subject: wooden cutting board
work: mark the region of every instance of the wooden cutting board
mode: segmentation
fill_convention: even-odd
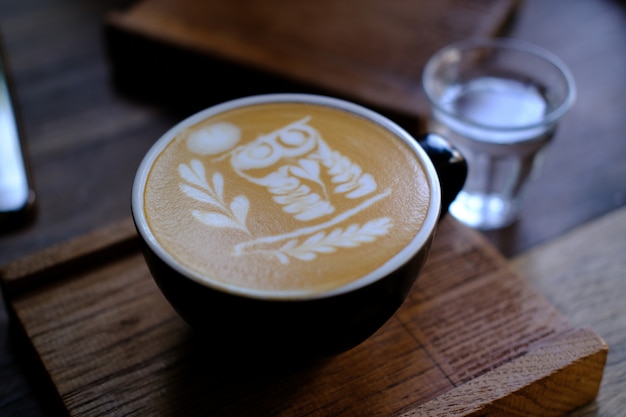
[[[596,398],[607,356],[607,344],[591,330],[574,328],[550,304],[509,267],[503,258],[478,234],[448,217],[441,225],[424,270],[405,303],[383,328],[359,347],[319,363],[282,369],[229,363],[207,355],[207,346],[199,341],[165,301],[151,277],[138,248],[137,237],[130,219],[6,265],[0,269],[3,289],[15,325],[24,332],[62,404],[71,415],[90,416],[120,415],[183,416],[274,416],[283,415],[366,416],[559,416]]]
[[[181,93],[176,105],[184,105],[187,99],[202,89],[207,100],[219,90],[228,89],[218,100],[225,100],[228,94],[237,95],[308,88],[361,103],[393,115],[409,118],[423,112],[425,103],[421,87],[422,69],[427,60],[436,50],[453,41],[478,36],[493,36],[500,33],[518,6],[519,0],[410,0],[400,1],[378,0],[276,0],[254,1],[141,0],[124,10],[111,13],[107,19],[109,50],[118,75],[126,79],[126,85],[144,83],[146,92],[153,91],[157,96],[169,89]],[[189,62],[182,52],[214,58],[210,63]],[[154,45],[173,47],[175,53],[168,55]],[[294,83],[290,86],[272,82],[277,79]]]

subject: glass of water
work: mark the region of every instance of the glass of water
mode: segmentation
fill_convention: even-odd
[[[468,176],[463,190],[450,207],[450,214],[469,226],[484,230],[497,229],[510,225],[518,216],[524,191],[530,178],[536,176],[541,155],[555,134],[558,121],[565,115],[575,100],[575,85],[570,71],[558,57],[539,46],[512,39],[472,39],[450,45],[437,52],[426,64],[423,74],[423,87],[430,104],[429,131],[441,134],[457,147],[468,161]]]

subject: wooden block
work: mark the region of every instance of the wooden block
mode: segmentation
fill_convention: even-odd
[[[469,1],[447,0],[430,1],[420,0],[399,1],[377,0],[319,0],[315,2],[296,0],[244,1],[143,0],[127,10],[111,14],[107,20],[109,26],[118,32],[137,35],[180,50],[197,53],[249,68],[325,92],[397,114],[413,116],[424,110],[425,103],[421,89],[422,68],[430,55],[449,42],[475,36],[493,36],[500,33],[517,6],[519,0],[475,0]],[[146,48],[141,46],[120,55],[120,50],[129,49],[129,42],[123,40],[112,44],[114,60],[128,71],[141,64],[137,58]],[[233,88],[245,81],[232,70],[223,75],[209,70],[203,72],[202,82],[215,90],[226,82]],[[180,66],[180,62],[165,63],[155,58],[136,78],[141,79],[165,65]],[[158,78],[158,88],[180,81],[168,76],[166,84]],[[193,68],[185,67],[182,74],[192,72]]]
[[[608,356],[597,404],[591,405],[584,415],[593,415],[593,410],[604,416],[623,416],[626,399],[626,319],[626,282],[625,278],[626,262],[626,207],[622,207],[595,220],[572,230],[555,239],[533,248],[513,258],[511,264],[525,276],[530,283],[540,291],[576,326],[591,326],[611,347]]]
[[[407,300],[393,318],[369,340],[350,351],[317,363],[281,369],[247,363],[228,363],[208,355],[207,343],[197,338],[169,306],[151,278],[137,246],[118,243],[137,241],[129,221],[119,224],[29,257],[29,263],[40,267],[27,268],[22,260],[0,268],[5,297],[17,325],[24,331],[65,407],[73,415],[91,416],[132,413],[155,416],[181,415],[262,416],[291,415],[488,416],[508,415],[559,416],[592,400],[597,394],[606,358],[607,344],[591,330],[574,328],[542,297],[508,267],[506,262],[482,237],[448,217],[441,225],[425,269]],[[55,256],[64,267],[60,275],[55,267]],[[92,250],[85,254],[84,245],[90,245]]]
[[[130,218],[101,229],[96,230],[91,233],[81,237],[21,258],[5,266],[2,271],[2,278],[5,289],[14,295],[23,289],[32,288],[38,284],[37,280],[48,282],[51,276],[59,276],[80,268],[82,264],[98,263],[104,258],[120,251],[137,249],[138,242],[136,238],[134,224]]]
[[[519,416],[560,416],[568,409],[573,409],[585,402],[593,400],[597,394],[597,381],[601,379],[607,352],[599,348],[597,337],[591,330],[584,329],[564,333],[530,347],[527,353],[465,383],[403,415],[403,417],[434,416],[486,415]],[[573,396],[571,390],[575,380],[584,386],[576,388],[578,393]]]

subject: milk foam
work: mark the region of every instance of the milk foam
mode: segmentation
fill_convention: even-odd
[[[431,190],[422,162],[409,146],[383,127],[360,116],[328,107],[299,103],[276,103],[248,106],[217,114],[181,129],[156,157],[148,175],[144,195],[144,212],[150,229],[156,240],[176,261],[210,284],[259,291],[324,292],[359,279],[384,265],[414,239],[427,215]]]

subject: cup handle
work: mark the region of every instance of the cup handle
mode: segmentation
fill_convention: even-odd
[[[466,160],[460,152],[446,140],[437,134],[429,133],[417,138],[418,142],[428,155],[433,163],[439,177],[442,190],[442,200],[440,218],[440,222],[448,211],[449,206],[463,187],[467,176],[467,164]]]

